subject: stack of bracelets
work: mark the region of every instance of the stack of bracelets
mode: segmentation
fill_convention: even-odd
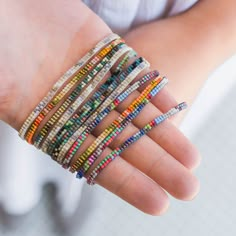
[[[86,174],[104,150],[125,128],[141,111],[160,90],[167,84],[168,80],[164,77],[160,77],[158,71],[155,70],[147,73],[139,80],[135,81],[136,77],[150,66],[148,62],[142,57],[138,58],[136,52],[125,44],[124,40],[117,35],[112,33],[101,41],[61,77],[44,98],[31,113],[22,126],[19,132],[20,137],[49,155],[66,169],[69,169],[72,173],[77,172],[76,178],[81,178],[87,175],[87,183],[93,185],[96,178],[107,165],[122,153],[129,146],[144,135],[154,127],[185,108],[187,103],[182,103],[173,108],[166,113],[159,116],[154,119],[116,148],[97,165],[89,175]],[[78,151],[80,147],[95,128],[102,120],[134,91],[149,80],[150,82],[140,94],[94,141],[82,154],[78,156]],[[105,76],[110,72],[110,76]]]

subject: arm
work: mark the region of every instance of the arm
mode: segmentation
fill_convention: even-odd
[[[145,56],[151,62],[153,66],[159,69],[161,73],[165,73],[170,81],[168,88],[170,92],[174,95],[176,99],[180,101],[186,99],[189,104],[191,104],[202,85],[212,71],[219,65],[236,52],[236,13],[235,15],[236,3],[234,0],[227,1],[219,0],[201,0],[187,11],[179,15],[147,24],[137,28],[128,33],[125,37],[127,43],[132,45],[140,54]]]

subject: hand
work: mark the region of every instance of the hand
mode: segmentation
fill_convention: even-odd
[[[1,38],[0,55],[0,80],[1,84],[0,93],[1,98],[0,117],[17,130],[31,111],[39,102],[49,90],[58,78],[97,42],[110,32],[107,26],[82,3],[75,1],[67,2],[63,0],[49,2],[45,0],[33,3],[29,0],[24,0],[20,2],[14,1],[3,1],[1,8],[0,21],[4,23],[0,25]],[[190,200],[195,197],[199,189],[199,183],[191,171],[199,164],[200,158],[197,150],[181,132],[169,121],[165,121],[127,149],[122,155],[110,164],[96,179],[99,184],[144,212],[155,215],[165,213],[169,203],[166,191],[176,198],[184,200]],[[146,106],[140,114],[104,152],[101,157],[102,158],[142,126],[162,112],[176,105],[176,101],[164,89],[160,94],[153,99],[151,103]],[[126,100],[99,125],[89,137],[79,151],[81,153],[108,124],[117,117],[120,112],[139,94],[141,90],[134,93]],[[78,9],[84,14],[77,14]],[[90,32],[94,32],[93,37]]]

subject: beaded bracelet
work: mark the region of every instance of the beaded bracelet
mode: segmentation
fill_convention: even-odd
[[[140,86],[147,82],[148,81],[159,75],[158,71],[152,71],[154,72],[150,72],[138,81],[137,81],[132,85],[123,93],[118,96],[107,108],[102,111],[96,119],[84,132],[73,145],[67,154],[63,161],[63,166],[64,168],[68,168],[68,166],[70,163],[71,158],[74,156],[79,147],[86,138],[91,131],[106,115],[123,101],[134,91]]]
[[[36,137],[34,144],[36,147],[40,147],[41,141],[43,145],[42,151],[46,151],[48,144],[51,140],[65,123],[74,113],[82,103],[93,91],[96,87],[103,79],[106,74],[122,55],[131,49],[124,44],[121,45],[117,45],[117,47],[113,48],[111,52],[100,62],[101,67],[96,66],[96,68],[90,73],[94,73],[95,77],[87,76],[76,88],[64,102],[44,126]],[[55,123],[57,123],[53,129],[50,133],[45,142],[42,142],[43,140]],[[86,84],[90,82],[92,79],[92,83],[88,85],[79,97],[77,97],[82,89],[86,86]],[[99,72],[97,74],[97,67],[98,69]],[[68,106],[70,108],[67,110]]]
[[[110,77],[108,79],[94,94],[91,98],[81,109],[81,111],[77,111],[72,117],[57,134],[57,136],[53,138],[47,150],[47,153],[55,158],[57,158],[57,157],[60,152],[61,148],[58,148],[58,144],[61,147],[68,141],[69,137],[73,135],[73,134],[83,123],[90,116],[92,112],[96,111],[97,108],[105,99],[110,100],[110,95],[112,91],[116,91],[116,93],[120,91],[120,87],[124,85],[121,83],[133,69],[134,69],[144,60],[141,58],[139,58],[127,68],[127,70],[123,72],[118,76],[117,75],[113,75]],[[61,143],[62,138],[63,139],[63,143]],[[87,111],[84,110],[88,107]],[[126,80],[126,83],[130,81]],[[108,85],[110,86],[105,86]]]
[[[102,152],[117,136],[128,124],[131,120],[135,118],[146,104],[147,104],[148,100],[144,103],[141,103],[140,106],[137,107],[136,110],[129,115],[128,119],[124,120],[124,126],[123,124],[106,137],[97,149],[89,157],[84,164],[78,171],[78,176],[80,176],[82,178],[87,171],[97,158]],[[151,96],[155,96],[167,83],[168,81],[165,77],[164,79],[158,78],[161,80],[152,91],[150,92]],[[150,99],[151,99],[151,97],[147,98]]]
[[[115,75],[117,75],[122,72],[122,71],[131,58],[136,57],[137,55],[137,53],[132,49],[129,53],[128,52],[120,62],[112,74]]]
[[[96,179],[96,178],[102,171],[105,168],[117,157],[126,149],[136,141],[146,134],[153,128],[155,127],[167,119],[176,114],[187,107],[187,104],[184,102],[171,109],[166,113],[159,116],[154,119],[147,124],[141,129],[133,135],[126,140],[125,142],[115,149],[99,163],[96,167],[91,173],[87,179],[87,183],[91,185],[95,184],[94,180]],[[77,178],[81,178],[81,176],[78,172],[77,177]]]
[[[149,64],[145,59],[142,63],[135,68],[109,97],[105,101],[91,116],[74,134],[70,139],[67,146],[63,148],[63,150],[59,153],[59,157],[64,157],[66,153],[67,153],[63,167],[66,167],[67,165],[71,160],[79,148],[87,137],[91,132],[100,122],[103,118],[118,105],[116,100],[116,102],[115,103],[111,103],[127,86],[130,82],[131,83],[140,72],[149,67]],[[67,150],[71,147],[69,151]]]
[[[142,85],[148,81],[159,75],[160,74],[156,71],[152,72],[150,72],[138,81],[137,81],[131,86],[123,93],[118,96],[107,108],[103,110],[92,124],[84,131],[82,135],[80,135],[76,142],[73,145],[70,149],[63,161],[63,166],[64,168],[68,168],[68,166],[70,163],[70,161],[75,154],[78,149],[83,142],[94,127],[96,127],[96,125],[100,123],[100,122],[106,115],[123,101],[134,91],[141,85]]]
[[[132,70],[136,67],[143,61],[142,58],[139,58],[123,72],[119,75],[113,75],[107,79],[93,95],[83,106],[80,110],[77,110],[75,114],[68,120],[56,135],[51,140],[49,144],[47,149],[47,153],[52,156],[54,160],[57,159],[58,154],[60,153],[61,149],[68,140],[79,127],[97,108],[108,97],[118,86]],[[125,65],[124,61],[128,59],[136,53],[132,49],[125,57],[120,63],[116,69],[116,71],[121,68],[121,63],[123,67]],[[60,141],[63,140],[63,142]]]
[[[48,145],[56,135],[58,132],[79,107],[82,103],[91,93],[103,79],[106,74],[110,69],[123,54],[130,50],[130,48],[124,45],[126,47],[124,47],[114,55],[111,59],[105,66],[93,79],[91,84],[87,86],[87,87],[82,93],[69,108],[60,118],[59,120],[50,132],[50,133],[42,145],[42,149],[44,152],[48,152],[47,149],[48,149]]]
[[[80,155],[73,164],[70,168],[70,170],[72,173],[83,166],[83,165],[99,144],[103,142],[103,141],[108,135],[110,139],[109,133],[110,135],[114,129],[116,132],[117,128],[121,128],[123,124],[122,122],[126,120],[132,120],[133,116],[132,117],[133,112],[138,114],[142,109],[144,105],[148,103],[150,98],[152,97],[152,93],[150,93],[160,81],[160,77],[152,81],[142,92],[139,97],[134,100],[125,111],[123,111],[117,119],[103,131],[89,147],[89,148]],[[90,159],[90,163],[91,165],[94,161],[95,160]],[[123,126],[127,125],[125,122]],[[134,118],[135,116],[137,114],[134,114]],[[113,138],[112,136],[111,139]]]
[[[43,99],[31,113],[22,126],[19,132],[19,136],[36,147],[41,149],[48,154],[65,168],[71,167],[69,170],[73,173],[77,170],[77,178],[82,178],[88,171],[102,153],[110,144],[141,111],[150,100],[154,96],[164,87],[167,82],[166,78],[160,78],[157,71],[150,72],[133,84],[130,84],[137,76],[140,72],[149,67],[149,63],[145,60],[137,59],[133,65],[124,70],[124,68],[130,59],[137,55],[124,42],[118,35],[112,34],[101,41],[61,77],[58,81]],[[166,113],[154,119],[133,135],[101,161],[87,178],[88,184],[94,184],[96,178],[107,165],[117,157],[127,148],[156,126],[181,110],[185,108],[186,104],[182,103],[177,106]],[[152,81],[137,98],[118,116],[94,141],[83,153],[76,158],[74,163],[71,166],[71,161],[85,140],[97,125],[114,109],[141,85],[145,83],[150,80]],[[105,76],[110,70],[111,76],[105,81]],[[122,57],[115,69],[110,69]]]
[[[97,73],[101,71],[104,66],[109,62],[110,58],[114,56],[116,52],[118,52],[122,47],[126,47],[126,45],[124,44],[118,44],[106,55],[99,64],[97,64],[95,68],[90,71],[88,75],[84,78],[80,84],[78,84],[71,94],[69,96],[63,103],[60,107],[47,122],[41,130],[39,134],[35,137],[34,144],[37,148],[41,147],[40,143],[41,143],[44,138],[47,134],[50,129],[56,122],[62,114],[66,111],[69,106],[74,100],[78,100],[77,97],[82,89],[88,84]],[[82,97],[86,98],[83,93],[83,97],[81,94],[80,98]],[[89,92],[85,93],[85,94],[89,95]]]
[[[34,121],[29,128],[26,133],[25,138],[30,144],[33,144],[33,137],[37,129],[42,121],[51,110],[59,103],[70,90],[70,89],[74,87],[79,80],[85,75],[90,72],[91,68],[93,68],[97,63],[98,62],[108,54],[112,49],[117,48],[117,44],[118,45],[125,41],[121,39],[119,39],[112,42],[111,41],[110,45],[100,51],[99,54],[94,57],[90,62],[86,64],[86,66],[81,69],[66,85],[50,102],[40,113]]]
[[[144,93],[136,99],[135,100],[116,120],[112,122],[113,123],[107,127],[95,140],[76,160],[74,164],[71,166],[70,171],[73,172],[77,170],[83,166],[84,165],[88,164],[89,165],[85,167],[88,167],[93,164],[96,159],[96,156],[90,156],[98,147],[98,150],[101,146],[111,142],[107,141],[108,140],[112,140],[120,133],[119,131],[123,130],[127,125],[129,121],[131,121],[133,117],[140,112],[143,107],[144,107],[145,101],[147,101],[147,96],[149,96],[146,89],[145,92],[145,96],[144,97]],[[153,85],[154,87],[154,82],[153,82],[148,86],[149,90]]]
[[[65,84],[69,78],[73,75],[86,63],[99,51],[106,45],[115,40],[120,38],[121,37],[116,34],[112,33],[105,38],[103,39],[99,42],[82,58],[63,75],[62,76],[56,83],[53,87],[43,99],[36,107],[28,117],[25,121],[20,129],[19,134],[19,136],[23,139],[24,139],[25,133],[36,118],[43,109],[50,101],[59,90],[63,84]]]
[[[79,72],[62,90],[59,94],[54,97],[52,101],[47,105],[35,120],[33,124],[32,124],[27,132],[26,137],[25,137],[27,141],[31,141],[35,131],[37,130],[38,126],[49,112],[55,107],[66,94],[76,83],[79,79],[83,77],[97,62],[107,54],[114,45],[115,43],[115,45],[122,40],[117,41],[117,39],[114,43],[113,41],[112,44],[105,48],[97,55],[82,69]]]
[[[87,119],[85,126],[81,128],[76,132],[76,136],[75,136],[77,139],[67,154],[66,159],[71,158],[71,156],[75,154],[75,153],[91,131],[97,126],[104,117],[109,114],[109,112],[113,110],[117,106],[131,93],[138,87],[137,85],[144,83],[149,80],[152,75],[146,75],[142,80],[137,82],[132,86],[125,92],[123,93],[117,98],[116,99],[117,95],[118,94],[127,86],[122,87],[122,84],[120,85],[121,89],[120,91],[115,90],[102,105],[95,114],[92,115],[88,121]],[[130,74],[125,81],[126,82],[131,80],[134,75]],[[95,120],[91,123],[90,122],[91,118],[93,119],[95,116]],[[74,142],[75,140],[72,136],[72,141]],[[78,133],[80,133],[80,135],[78,138]],[[89,126],[86,126],[88,122]]]
[[[154,88],[148,93],[147,98],[147,99],[142,101],[144,102],[139,104],[135,109],[135,110],[130,113],[126,119],[122,122],[120,126],[118,126],[109,134],[108,134],[106,138],[104,138],[97,148],[87,159],[82,167],[78,170],[78,175],[80,179],[84,176],[91,166],[97,159],[102,153],[105,149],[125,128],[141,111],[144,106],[148,103],[150,99],[156,95],[167,83],[168,81],[166,78],[162,79],[160,77],[156,79],[153,81],[157,81]]]

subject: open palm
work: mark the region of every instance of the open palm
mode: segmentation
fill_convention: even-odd
[[[0,118],[18,130],[20,126],[29,113],[33,109],[61,75],[93,46],[97,39],[88,39],[86,44],[83,37],[87,36],[84,28],[83,35],[78,30],[79,23],[74,12],[74,8],[85,7],[78,1],[71,1],[72,7],[65,8],[64,1],[57,1],[57,9],[53,12],[53,3],[43,5],[44,1],[31,3],[25,0],[20,4],[16,1],[11,5],[5,0],[0,3],[0,92]],[[117,158],[96,179],[97,183],[146,213],[153,214],[161,214],[168,208],[168,198],[166,191],[176,198],[184,200],[190,200],[198,193],[199,183],[191,171],[199,164],[199,155],[196,149],[171,121],[167,120],[148,133],[122,153],[121,158]],[[101,158],[105,157],[109,152],[118,146],[139,129],[158,115],[176,105],[176,102],[165,89],[157,95],[125,129],[103,153]],[[139,95],[143,88],[140,89],[132,94],[103,120],[93,132],[82,146],[78,154],[82,153],[89,144],[128,106],[132,100]],[[101,35],[108,34],[109,30],[98,23],[95,30],[101,27]]]

